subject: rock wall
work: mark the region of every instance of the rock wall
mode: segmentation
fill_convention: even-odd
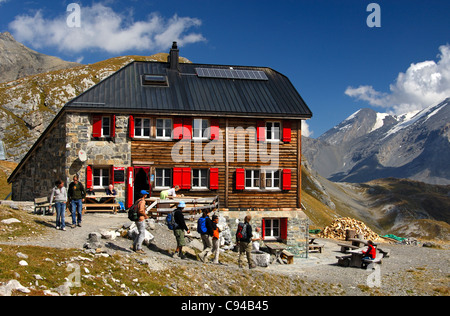
[[[88,113],[67,113],[67,139],[66,141],[68,145],[66,153],[66,176],[71,180],[75,174],[78,174],[82,183],[86,185],[86,172],[87,166],[92,165],[98,167],[129,167],[131,164],[131,142],[127,139],[128,131],[128,116],[116,115],[116,136],[113,138],[104,138],[96,139],[92,138],[92,114]],[[118,193],[118,200],[123,200],[125,196],[125,183],[115,184],[115,188]],[[87,154],[87,162],[81,162],[78,157],[78,152],[83,149]]]
[[[29,158],[17,175],[15,180],[12,184],[12,200],[17,201],[34,201],[35,198],[50,196],[54,183],[58,179],[65,180],[65,162],[66,158],[65,154],[66,142],[66,116],[62,115],[44,139],[31,154]]]
[[[295,257],[302,258],[307,257],[309,237],[309,220],[305,213],[301,210],[295,209],[258,210],[244,211],[246,210],[232,211],[225,209],[221,209],[220,214],[226,218],[231,231],[231,236],[234,242],[235,240],[235,236],[238,224],[244,221],[245,216],[250,215],[252,216],[251,224],[254,232],[256,227],[262,227],[262,219],[276,219],[287,218],[287,239],[280,241],[287,245],[287,250],[291,252]]]

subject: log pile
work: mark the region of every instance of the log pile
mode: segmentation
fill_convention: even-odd
[[[362,222],[351,218],[339,218],[332,223],[323,230],[319,235],[319,237],[324,238],[328,238],[345,240],[346,236],[346,230],[355,230],[357,235],[361,235],[363,239],[375,241],[379,239],[379,235],[374,232]]]

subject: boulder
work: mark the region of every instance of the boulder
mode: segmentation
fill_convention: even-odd
[[[17,219],[13,218],[10,219],[2,220],[1,223],[8,225],[15,223],[21,223],[21,221]]]
[[[27,288],[23,286],[16,280],[10,280],[6,285],[2,286],[0,286],[0,296],[11,296],[13,291],[19,291],[26,294],[30,293],[31,291]]]
[[[252,258],[255,264],[260,267],[268,267],[270,264],[271,255],[267,253],[252,253]]]

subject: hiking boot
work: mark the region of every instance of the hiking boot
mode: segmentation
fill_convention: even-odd
[[[144,253],[146,252],[141,249],[134,251],[138,254],[146,254]]]
[[[172,258],[179,258],[180,257],[178,252],[175,252],[172,256]]]
[[[184,260],[188,258],[187,257],[185,254],[182,253],[179,255],[180,259]]]

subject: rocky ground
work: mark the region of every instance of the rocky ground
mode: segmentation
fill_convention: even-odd
[[[123,275],[108,266],[109,274],[101,271],[96,277],[103,277],[103,283],[110,283],[109,295],[223,295],[279,295],[410,295],[449,295],[450,283],[450,251],[444,244],[435,248],[390,244],[383,244],[392,254],[373,270],[365,270],[357,268],[345,268],[337,266],[336,255],[340,255],[336,240],[324,239],[316,239],[325,246],[323,253],[310,253],[308,259],[297,258],[291,266],[274,263],[265,268],[261,267],[252,270],[237,268],[237,254],[231,250],[221,252],[222,265],[206,264],[199,261],[195,255],[198,251],[189,251],[188,260],[174,259],[171,255],[176,247],[174,235],[165,225],[156,223],[149,231],[155,238],[145,249],[145,255],[137,255],[129,249],[133,241],[125,237],[115,236],[110,239],[99,238],[97,247],[89,250],[84,248],[90,234],[95,232],[105,237],[110,232],[121,231],[122,226],[130,223],[125,214],[86,214],[81,227],[69,228],[65,231],[55,230],[53,216],[35,216],[35,221],[43,228],[42,232],[23,237],[11,237],[0,245],[3,249],[0,256],[10,247],[19,247],[15,252],[20,252],[21,247],[35,246],[62,249],[83,249],[84,255],[75,258],[90,258],[107,257],[115,259],[115,263],[108,263],[115,267],[119,261],[121,268],[140,270],[143,265],[147,275],[169,276],[159,281],[162,288],[151,290],[143,284],[136,284],[137,277],[128,284],[116,275]],[[64,294],[64,288],[46,290],[54,294]],[[86,266],[85,269],[92,270],[93,266]],[[113,285],[117,282],[117,290]]]

